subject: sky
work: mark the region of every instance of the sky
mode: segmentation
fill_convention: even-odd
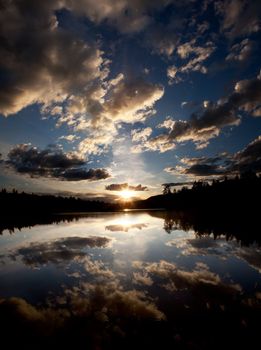
[[[146,198],[161,192],[163,183],[183,183],[239,174],[250,170],[261,173],[261,71],[260,56],[261,2],[257,0],[131,0],[47,0],[43,1],[25,0],[0,0],[0,187],[29,192],[63,194],[100,198],[115,199],[125,190],[138,198]]]

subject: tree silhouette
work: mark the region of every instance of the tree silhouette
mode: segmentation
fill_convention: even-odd
[[[163,195],[167,195],[171,194],[171,185],[169,184],[165,184],[161,185],[165,188],[163,188]]]

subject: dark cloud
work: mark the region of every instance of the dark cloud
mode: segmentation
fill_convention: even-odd
[[[216,1],[215,6],[217,14],[221,15],[221,29],[228,37],[233,38],[238,37],[260,31],[260,25],[261,5],[259,0],[223,0],[221,1]]]
[[[174,183],[165,183],[161,185],[163,186],[176,187],[186,185],[190,185],[194,183],[190,182],[176,182]]]
[[[72,181],[87,180],[94,181],[108,178],[110,176],[106,169],[85,169],[86,162],[77,155],[71,152],[65,153],[59,148],[51,146],[45,150],[41,150],[26,144],[22,144],[11,149],[7,156],[5,164],[13,169],[18,173],[27,174],[34,177],[49,177],[67,181]]]
[[[138,32],[144,29],[147,25],[153,21],[152,15],[154,11],[161,11],[168,5],[177,1],[175,0],[134,0],[130,1],[122,0],[117,0],[117,3],[113,0],[101,0],[98,2],[94,2],[91,0],[83,0],[79,1],[65,0],[64,2],[68,8],[81,15],[83,14],[89,18],[89,19],[97,24],[104,22],[113,26],[123,33],[131,33]]]
[[[225,154],[224,157],[217,157],[213,158],[209,157],[191,158],[193,159],[185,158],[183,161],[181,158],[181,162],[186,166],[181,166],[170,168],[164,169],[168,172],[178,174],[178,173],[183,174],[197,176],[202,177],[215,176],[228,175],[229,173],[228,165],[231,161],[229,157],[229,160]]]
[[[49,169],[57,168],[61,168],[66,169],[77,166],[81,166],[85,164],[84,160],[77,157],[76,155],[63,153],[62,151],[55,147],[51,146],[44,150],[40,150],[35,147],[25,144],[21,144],[12,149],[8,154],[8,158],[11,164],[12,164],[16,167],[18,171],[23,171],[22,168],[32,167],[32,169],[43,168]]]
[[[227,61],[237,61],[241,62],[246,61],[248,60],[253,50],[255,45],[254,42],[248,39],[245,39],[240,42],[241,43],[234,44],[231,48],[229,53],[226,58]]]
[[[186,169],[184,173],[187,174],[192,174],[196,176],[202,176],[200,177],[208,176],[223,175],[227,173],[223,170],[223,171],[216,165],[206,163],[202,163],[200,164],[195,164],[190,167],[191,168]]]
[[[62,180],[71,181],[78,181],[83,180],[96,181],[105,179],[110,177],[110,175],[106,169],[92,169],[92,168],[87,170],[85,169],[75,168],[77,169],[70,169],[60,172],[59,170],[58,173],[54,173],[54,177],[56,177]]]
[[[172,23],[171,24],[167,26],[159,23],[155,25],[155,23],[147,32],[145,38],[145,40],[148,46],[152,48],[153,52],[162,55],[169,57],[173,54],[179,41],[179,37],[176,32],[177,28],[176,27],[176,22],[172,21]]]
[[[63,238],[53,241],[49,242],[37,243],[32,243],[27,246],[19,248],[14,252],[10,255],[12,259],[16,259],[17,257],[21,257],[23,261],[26,265],[35,266],[43,265],[49,263],[60,264],[71,261],[78,257],[82,257],[82,258],[86,256],[86,252],[83,251],[84,248],[101,248],[105,247],[110,243],[110,239],[106,237],[91,236],[89,237],[73,237]]]
[[[234,172],[243,173],[249,171],[253,171],[259,173],[261,172],[261,136],[260,136],[254,140],[241,151],[237,152],[232,159],[232,162],[228,169],[232,172]]]
[[[95,285],[81,286],[78,288],[67,289],[61,296],[47,305],[40,307],[32,304],[21,298],[12,297],[12,298],[0,298],[0,323],[4,332],[6,341],[15,338],[15,344],[18,338],[21,344],[28,344],[39,347],[39,343],[48,344],[50,340],[58,344],[72,343],[76,334],[80,344],[85,344],[92,349],[104,344],[104,340],[106,337],[106,347],[113,348],[117,348],[120,339],[121,344],[128,344],[124,339],[128,335],[128,340],[133,336],[133,332],[143,335],[139,327],[144,322],[165,320],[165,315],[158,308],[154,302],[143,293],[135,290],[124,291],[113,283],[106,285]]]
[[[255,249],[257,250],[252,250],[254,249],[247,247],[243,247],[245,248],[242,248],[236,252],[236,255],[242,259],[243,259],[251,266],[257,270],[261,273],[261,252],[259,248]]]
[[[216,176],[220,176],[242,174],[250,171],[257,173],[261,173],[261,135],[249,144],[242,150],[232,155],[225,153],[220,155],[216,157],[210,157],[188,158],[181,159],[181,163],[185,166],[180,166],[164,169],[168,172],[176,174],[181,174],[192,175],[201,177]]]
[[[105,187],[106,190],[113,191],[131,190],[132,191],[148,191],[148,187],[146,186],[142,186],[141,184],[134,186],[128,185],[128,183],[123,183],[121,184],[111,184]]]

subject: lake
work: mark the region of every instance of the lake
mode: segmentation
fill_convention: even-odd
[[[200,232],[185,220],[179,220],[169,212],[126,211],[121,213],[94,213],[82,215],[59,216],[54,219],[27,227],[25,223],[12,227],[3,227],[0,239],[0,318],[2,334],[11,343],[17,341],[30,348],[67,344],[92,349],[174,348],[187,349],[219,348],[223,346],[252,347],[259,338],[261,310],[261,252],[259,244],[253,239],[243,241],[234,234],[227,232],[215,234],[214,230]],[[249,232],[249,236],[253,237],[253,232]]]

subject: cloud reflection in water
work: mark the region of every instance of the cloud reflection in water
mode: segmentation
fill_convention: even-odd
[[[163,229],[164,222],[161,217],[154,217],[144,213],[130,214],[96,215],[59,225],[34,227],[11,236],[2,236],[0,241],[6,244],[0,253],[5,257],[6,264],[0,267],[0,287],[8,285],[12,293],[0,294],[0,325],[5,337],[12,339],[14,334],[29,347],[46,347],[53,343],[61,345],[72,343],[76,346],[80,346],[84,343],[90,349],[144,348],[167,347],[204,349],[231,344],[248,345],[258,337],[257,320],[260,316],[261,298],[261,278],[258,260],[259,250],[257,246],[241,247],[235,240],[227,241],[222,237],[213,240],[212,235],[198,236],[190,228],[187,232],[178,227],[168,235]],[[38,277],[46,286],[45,296],[35,301],[30,291]],[[28,291],[25,297],[20,290],[26,279]],[[245,272],[238,275],[234,267]],[[47,283],[54,276],[53,285]],[[19,283],[17,270],[22,277]],[[4,278],[9,270],[9,279]],[[90,236],[83,232],[91,232]],[[125,234],[120,233],[122,228]],[[217,340],[217,328],[219,336]]]

